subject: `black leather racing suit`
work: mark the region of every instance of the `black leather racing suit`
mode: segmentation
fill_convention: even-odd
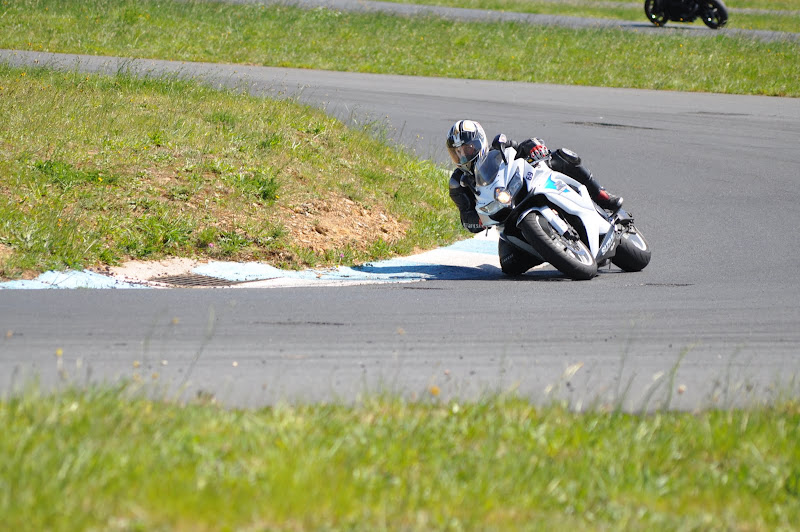
[[[449,182],[450,197],[459,209],[462,226],[474,234],[486,229],[481,223],[475,207],[476,201],[473,193],[468,187],[462,186],[461,181],[465,174],[460,168],[456,168],[451,175]],[[551,153],[552,158],[547,164],[554,170],[573,178],[586,186],[592,198],[596,198],[603,189],[593,177],[590,171],[582,165],[580,157],[572,151],[560,148]],[[517,158],[528,156],[526,150],[519,147],[525,147],[528,141],[518,144],[510,140],[498,141],[502,136],[498,135],[492,143],[492,148],[499,148],[512,147],[518,150]]]

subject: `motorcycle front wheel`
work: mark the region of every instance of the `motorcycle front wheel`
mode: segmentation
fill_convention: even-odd
[[[649,263],[651,258],[651,251],[648,244],[642,235],[635,227],[631,225],[626,232],[622,234],[614,255],[611,260],[613,264],[625,271],[630,272],[642,271]]]
[[[519,228],[527,241],[544,260],[573,280],[588,280],[597,275],[597,264],[586,244],[578,238],[577,233],[560,235],[538,211],[532,211],[519,224]]]
[[[718,29],[726,24],[728,19],[728,14],[725,6],[720,0],[706,0],[701,3],[702,19],[705,25],[712,29]]]
[[[645,0],[644,7],[645,13],[649,21],[656,26],[660,27],[665,25],[669,19],[665,11],[660,6],[660,0]]]

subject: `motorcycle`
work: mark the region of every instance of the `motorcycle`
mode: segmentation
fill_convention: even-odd
[[[712,29],[718,29],[726,24],[728,19],[727,9],[722,0],[645,0],[644,8],[648,21],[657,26],[664,26],[668,21],[691,22],[700,17],[705,25]]]
[[[628,272],[640,271],[650,263],[651,250],[640,231],[635,227],[633,217],[621,208],[615,212],[605,211],[593,202],[586,187],[574,179],[553,170],[546,163],[547,159],[531,163],[525,159],[516,159],[516,149],[509,147],[504,150],[492,149],[475,163],[473,192],[476,198],[476,209],[484,226],[497,228],[500,236],[498,246],[502,272],[511,275],[520,275],[532,267],[547,262],[571,279],[586,280],[596,277],[599,265],[611,263]]]

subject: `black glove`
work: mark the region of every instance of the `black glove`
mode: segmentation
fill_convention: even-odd
[[[450,187],[450,197],[459,209],[462,226],[469,231],[473,233],[481,232],[484,228],[482,224],[479,216],[475,209],[475,197],[467,188],[460,186]]]
[[[500,150],[504,150],[508,147],[512,147],[517,149],[517,144],[513,141],[507,138],[506,135],[501,133],[496,136],[493,140],[491,146],[492,149]]]
[[[517,158],[524,158],[531,164],[535,164],[543,160],[549,160],[551,157],[550,152],[542,139],[536,138],[531,138],[520,143],[517,149]]]

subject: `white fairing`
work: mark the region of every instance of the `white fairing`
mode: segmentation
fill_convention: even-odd
[[[476,187],[479,193],[476,197],[476,209],[483,223],[487,227],[500,224],[488,216],[496,206],[496,189],[505,189],[518,172],[527,190],[545,196],[549,202],[564,211],[580,218],[586,230],[591,254],[596,258],[600,250],[600,238],[612,229],[610,222],[599,214],[585,186],[568,176],[554,171],[542,161],[533,167],[523,159],[515,159],[516,153],[512,147],[505,150],[505,162],[500,165],[493,182]],[[569,224],[560,218],[556,211],[547,207],[533,207],[526,212],[537,210],[560,232],[565,231]],[[518,219],[524,220],[526,213],[522,213]]]
[[[498,188],[506,188],[518,171],[523,180],[524,185],[529,191],[531,188],[530,183],[530,179],[533,175],[534,169],[523,159],[515,159],[516,155],[516,151],[512,148],[505,149],[505,159],[511,164],[502,164],[499,169],[495,177],[494,181],[487,185],[477,187],[479,194],[476,198],[476,209],[481,220],[484,226],[488,227],[498,225],[497,221],[491,219],[485,210],[495,203],[495,190]]]

